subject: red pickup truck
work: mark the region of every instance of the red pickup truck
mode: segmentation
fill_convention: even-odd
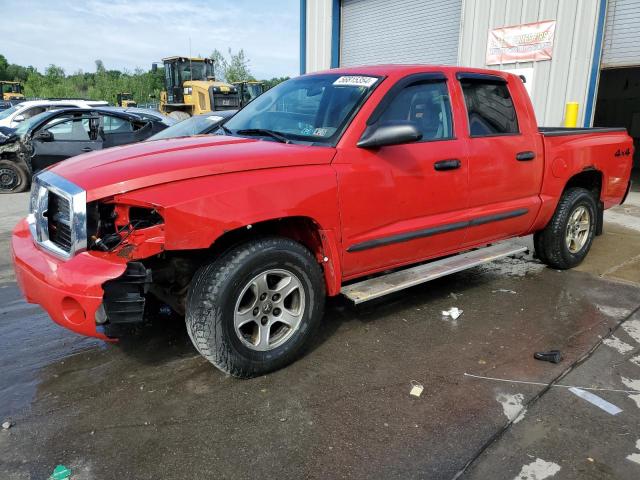
[[[359,302],[518,251],[504,239],[533,234],[537,258],[556,269],[571,268],[582,261],[602,226],[603,210],[624,201],[629,188],[634,145],[624,129],[538,128],[530,99],[519,77],[499,71],[437,66],[379,66],[333,70],[294,78],[266,92],[233,117],[217,135],[146,142],[75,157],[37,175],[33,183],[29,215],[13,231],[12,248],[17,280],[28,301],[42,305],[57,323],[79,333],[109,340],[121,326],[140,323],[168,309],[183,317],[196,349],[219,369],[239,377],[252,377],[280,368],[300,356],[321,323],[325,297],[341,294]]]

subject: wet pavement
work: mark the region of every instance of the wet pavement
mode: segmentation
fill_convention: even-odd
[[[329,302],[323,330],[312,351],[294,365],[268,376],[244,381],[227,377],[198,356],[179,321],[162,320],[117,346],[83,338],[55,326],[39,308],[23,302],[13,281],[7,244],[9,229],[23,212],[26,195],[0,196],[0,348],[0,421],[11,420],[15,425],[0,433],[0,479],[44,479],[59,462],[73,469],[73,479],[348,478],[503,478],[640,478],[640,383],[640,242],[640,194],[633,193],[630,203],[607,216],[606,234],[598,238],[586,262],[574,271],[559,272],[545,267],[529,256],[473,269],[355,308],[340,297]],[[591,392],[623,410],[614,416],[570,392],[567,386],[602,389]],[[565,359],[558,365],[532,359],[534,350],[561,349]],[[440,313],[453,305],[465,311],[455,322]],[[420,398],[408,395],[415,382],[425,386]]]

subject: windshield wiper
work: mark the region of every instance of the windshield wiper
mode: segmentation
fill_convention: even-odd
[[[220,125],[219,128],[221,128],[225,133],[225,134],[229,135],[233,135],[233,132],[229,129],[223,125]]]
[[[292,141],[280,133],[272,130],[266,129],[242,129],[235,131],[236,134],[253,136],[251,135],[264,136],[268,136],[282,143],[288,144]]]

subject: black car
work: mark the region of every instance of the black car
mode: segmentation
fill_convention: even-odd
[[[68,108],[42,113],[22,122],[16,129],[3,129],[0,133],[0,193],[20,192],[27,189],[32,175],[45,168],[68,158],[84,153],[142,141],[168,127],[164,122],[132,113],[98,108],[89,109]]]
[[[149,138],[148,141],[198,135],[213,133],[230,118],[237,113],[237,110],[226,110],[222,111],[217,111],[193,116],[181,121],[158,133]]]

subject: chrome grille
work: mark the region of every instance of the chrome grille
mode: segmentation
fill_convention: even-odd
[[[65,179],[49,171],[45,171],[34,177],[31,191],[29,223],[31,232],[36,244],[60,258],[67,259],[79,252],[86,249],[87,244],[86,223],[86,192],[79,187]]]

